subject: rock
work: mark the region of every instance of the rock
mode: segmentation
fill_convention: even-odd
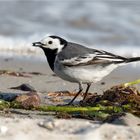
[[[29,92],[29,93],[21,95],[20,95],[14,100],[19,103],[20,103],[20,104],[23,108],[28,109],[34,107],[38,107],[40,104],[41,100],[39,96],[36,92]]]
[[[18,95],[19,94],[9,93],[0,93],[0,99],[3,100],[11,102],[11,101],[15,100],[15,99]]]
[[[50,120],[46,122],[47,121],[42,121],[38,123],[39,126],[45,128],[49,130],[54,130],[55,126],[55,121],[52,119],[50,119]]]
[[[35,88],[28,84],[22,84],[16,87],[12,87],[9,89],[13,89],[25,91],[34,91],[35,92],[37,90],[33,89]]]

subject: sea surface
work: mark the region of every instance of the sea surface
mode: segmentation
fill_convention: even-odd
[[[0,55],[9,55],[11,56],[16,54],[21,55],[27,56],[34,55],[41,56],[43,59],[41,50],[35,48],[31,45],[33,41],[38,41],[47,35],[57,35],[62,37],[70,41],[73,41],[87,46],[105,50],[122,55],[136,56],[140,56],[140,0],[77,0],[0,0]]]

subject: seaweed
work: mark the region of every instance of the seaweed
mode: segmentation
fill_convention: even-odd
[[[46,112],[46,113],[54,115],[59,118],[69,119],[72,118],[78,118],[94,120],[98,120],[104,122],[110,122],[128,112],[140,117],[140,92],[134,87],[131,85],[136,84],[140,82],[140,80],[139,80],[128,83],[122,84],[117,86],[113,86],[113,87],[105,91],[104,91],[102,95],[94,94],[89,94],[89,96],[84,101],[80,101],[79,105],[67,106],[57,106],[51,105],[53,106],[37,104],[37,106],[33,106],[27,107],[21,102],[16,102],[19,100],[15,100],[11,102],[0,100],[0,110],[2,110],[5,108],[12,108],[21,109],[36,110]],[[57,96],[57,94],[52,94],[51,92],[50,96]],[[73,94],[69,93],[66,95],[73,96]],[[58,95],[63,97],[63,94]]]
[[[8,75],[12,76],[21,77],[31,78],[32,76],[30,75],[45,75],[45,74],[38,72],[19,72],[8,70],[0,70],[0,75]]]
[[[28,73],[22,72],[18,72],[7,70],[0,70],[0,75],[6,75],[19,77],[23,77],[30,78],[31,77]]]

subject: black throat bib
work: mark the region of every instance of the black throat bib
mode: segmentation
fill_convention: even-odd
[[[47,58],[49,65],[52,70],[54,70],[54,64],[57,53],[58,49],[56,49],[52,50],[47,48],[43,48],[43,50]]]

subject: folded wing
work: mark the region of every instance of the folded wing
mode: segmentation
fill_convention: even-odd
[[[94,50],[94,53],[85,54],[73,57],[69,59],[65,59],[61,60],[61,63],[66,66],[79,66],[83,65],[84,66],[88,65],[101,64],[101,65],[104,64],[119,63],[117,64],[122,63],[126,63],[124,62],[128,59],[127,58],[116,55],[113,54],[105,51]]]

